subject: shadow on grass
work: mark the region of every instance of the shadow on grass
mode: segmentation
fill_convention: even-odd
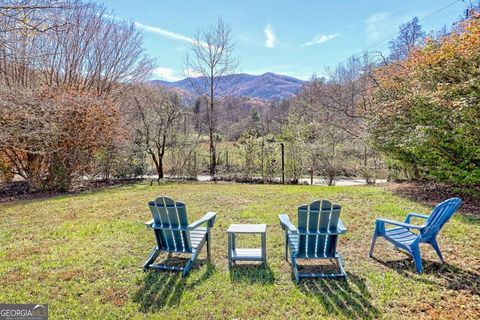
[[[373,257],[374,260],[406,277],[413,278],[418,281],[428,284],[432,284],[452,290],[465,290],[472,294],[480,296],[480,274],[478,273],[462,269],[453,265],[446,263],[423,261],[423,273],[432,277],[424,278],[415,272],[415,265],[412,258],[390,261],[383,261]]]
[[[480,217],[473,215],[469,214],[465,214],[461,216],[461,220],[467,223],[475,225],[480,225]]]
[[[449,198],[456,197],[461,198],[463,202],[458,211],[462,216],[466,217],[466,223],[479,224],[480,222],[480,215],[478,215],[480,207],[480,184],[465,186],[455,186],[446,184],[429,182],[403,182],[401,183],[391,183],[387,188],[395,194],[401,197],[423,204],[432,208],[437,204]],[[424,213],[429,214],[429,212]]]
[[[253,284],[254,283],[263,284],[265,285],[274,283],[274,277],[273,273],[268,264],[264,264],[260,265],[256,264],[246,264],[238,265],[238,264],[229,269],[230,276],[231,282],[241,282]]]
[[[141,183],[143,179],[132,178],[134,179],[120,179],[84,181],[74,181],[70,187],[70,190],[63,192],[52,192],[36,190],[26,181],[0,182],[0,203],[8,203],[15,204],[16,201],[32,200],[41,201],[45,201],[55,197],[66,196],[74,196],[88,194],[85,192],[92,192],[101,191],[108,188],[119,187]]]
[[[197,260],[196,267],[198,267],[206,264],[206,268],[205,272],[195,277],[190,273],[188,277],[182,277],[182,272],[173,272],[158,270],[148,270],[141,281],[140,286],[132,300],[140,304],[139,310],[144,313],[149,312],[153,312],[165,308],[173,307],[179,304],[185,290],[191,289],[199,285],[210,277],[213,273],[215,269],[213,265],[203,260]]]
[[[358,276],[348,273],[348,281],[341,279],[306,279],[301,281],[299,285],[300,289],[304,294],[316,297],[327,313],[334,315],[340,315],[352,319],[366,319],[375,318],[380,315],[379,311],[370,302],[372,299],[364,280]]]

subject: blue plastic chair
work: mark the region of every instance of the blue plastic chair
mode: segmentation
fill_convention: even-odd
[[[204,217],[189,225],[185,205],[166,196],[160,196],[154,201],[148,203],[153,219],[146,223],[147,228],[152,229],[155,236],[156,244],[144,266],[145,271],[151,268],[166,270],[174,270],[183,271],[183,276],[187,276],[193,264],[196,260],[205,242],[207,243],[207,256],[210,262],[211,256],[210,241],[211,243],[210,228],[214,225],[216,213],[212,212],[208,212]],[[190,254],[190,258],[184,267],[170,266],[153,263],[161,252],[186,254]],[[205,228],[200,226],[205,224]]]
[[[370,249],[369,256],[373,257],[374,246],[378,237],[382,237],[393,244],[396,248],[404,250],[414,258],[417,273],[422,273],[422,263],[419,243],[424,243],[431,244],[443,264],[444,260],[436,239],[439,232],[444,225],[461,205],[462,201],[460,198],[452,198],[436,205],[430,215],[426,215],[415,213],[408,213],[404,223],[392,220],[381,218],[377,218],[375,225],[375,229]],[[412,217],[417,217],[425,220],[424,225],[414,225],[410,223]],[[396,226],[392,228],[385,228],[386,224]],[[416,229],[416,233],[411,231]]]
[[[326,200],[316,200],[309,204],[302,205],[298,207],[298,229],[291,223],[287,214],[279,214],[280,223],[285,232],[285,258],[288,262],[288,251],[290,248],[290,260],[294,273],[295,280],[298,284],[300,278],[319,278],[346,277],[343,258],[336,250],[338,235],[345,233],[347,231],[342,222],[339,218],[341,206],[337,204],[333,204]],[[298,269],[297,259],[323,259],[336,260],[339,272],[335,273],[300,273]]]

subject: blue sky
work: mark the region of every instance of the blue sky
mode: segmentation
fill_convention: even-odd
[[[458,1],[440,12],[432,14],[454,2],[454,0],[368,0],[320,1],[294,0],[288,1],[276,0],[244,0],[240,1],[226,0],[221,1],[201,0],[151,1],[108,0],[103,2],[107,8],[113,10],[117,17],[135,22],[144,33],[145,38],[144,45],[149,55],[158,59],[158,68],[155,72],[153,78],[168,80],[178,80],[183,78],[182,70],[185,54],[189,49],[191,36],[200,28],[208,27],[221,17],[231,25],[233,38],[236,42],[235,53],[241,60],[240,71],[252,74],[271,72],[307,79],[314,73],[320,75],[325,72],[325,68],[334,66],[352,55],[360,53],[366,49],[387,51],[388,41],[375,45],[380,41],[396,33],[400,24],[408,21],[416,15],[421,21],[425,31],[440,30],[445,24],[449,29],[462,13],[466,5],[464,1]]]

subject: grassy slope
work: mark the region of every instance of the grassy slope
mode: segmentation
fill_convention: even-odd
[[[444,227],[439,240],[448,264],[440,267],[431,247],[423,247],[426,274],[415,275],[410,259],[379,240],[376,251],[379,261],[366,258],[375,217],[380,216],[401,219],[407,211],[428,212],[429,208],[376,187],[327,187],[218,184],[170,184],[161,186],[136,185],[77,195],[0,205],[0,303],[49,303],[51,318],[167,318],[272,318],[407,318],[415,314],[427,317],[476,318],[480,317],[480,242],[480,219],[457,215]],[[337,249],[345,256],[349,281],[335,280],[303,280],[298,287],[292,282],[291,269],[283,258],[283,234],[277,222],[277,213],[287,212],[294,218],[296,206],[316,198],[328,198],[343,205],[342,218],[350,232],[342,238]],[[166,194],[185,201],[192,221],[210,209],[218,212],[217,223],[213,230],[213,265],[205,262],[205,251],[201,255],[202,260],[186,279],[176,273],[142,272],[141,266],[153,244],[153,236],[142,224],[150,218],[146,202],[158,194]],[[226,229],[230,223],[267,223],[268,269],[242,267],[229,274],[226,258]],[[250,243],[257,239],[243,239]]]

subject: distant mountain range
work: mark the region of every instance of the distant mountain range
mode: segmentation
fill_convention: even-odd
[[[269,72],[261,75],[252,75],[243,73],[225,76],[220,82],[217,92],[220,95],[225,95],[233,92],[237,96],[241,96],[266,100],[281,100],[296,95],[301,89],[305,81],[292,77]],[[178,89],[179,91],[189,94],[196,95],[191,82],[203,85],[204,81],[203,76],[198,78],[188,78],[173,82],[158,80],[150,81],[155,84],[163,85],[167,87]]]

